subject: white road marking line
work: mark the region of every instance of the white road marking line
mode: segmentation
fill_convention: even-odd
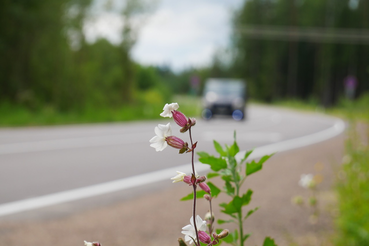
[[[141,132],[137,133],[128,133],[116,135],[100,136],[85,137],[77,138],[73,138],[53,140],[48,140],[29,142],[16,143],[4,144],[0,145],[0,155],[8,154],[23,153],[35,152],[53,150],[82,148],[86,147],[107,146],[112,145],[131,144],[137,142],[137,143],[141,142],[139,136],[146,136],[150,134],[147,132]],[[152,131],[149,136],[153,135]]]
[[[184,165],[152,172],[118,180],[90,186],[52,194],[33,198],[21,200],[3,204],[0,204],[0,216],[3,216],[43,207],[77,200],[104,194],[136,187],[160,181],[167,180],[170,182],[170,177],[174,176],[176,171],[178,170],[190,172],[190,164]],[[345,128],[345,124],[341,119],[336,119],[333,126],[325,130],[305,136],[256,148],[251,155],[249,159],[257,159],[265,155],[277,152],[280,152],[306,146],[332,138],[342,133]],[[196,168],[199,173],[208,170],[208,166],[200,163],[196,163]],[[246,151],[239,153],[238,157],[243,157]]]
[[[237,141],[240,142],[248,142],[252,143],[259,142],[277,142],[282,140],[283,138],[282,134],[278,132],[264,132],[250,131],[252,132],[237,133]],[[212,141],[214,140],[214,136],[216,136],[216,140],[219,142],[228,141],[233,141],[232,138],[233,134],[232,131],[222,132],[216,131],[218,132],[207,131],[202,133],[202,136],[203,140],[208,141]]]

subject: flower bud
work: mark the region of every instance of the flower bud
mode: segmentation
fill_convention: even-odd
[[[204,217],[204,220],[207,221],[214,221],[214,213],[213,215],[209,212],[207,212]]]
[[[212,198],[209,194],[205,194],[204,197],[207,201],[211,201],[212,199]]]
[[[183,239],[182,238],[178,238],[178,240],[179,246],[187,246],[187,245]]]
[[[207,181],[205,180],[207,179],[206,176],[200,176],[196,181],[197,184]]]
[[[186,175],[188,176],[184,176],[183,181],[184,182],[190,185],[192,185],[192,180],[191,182],[192,176],[190,175]]]
[[[173,136],[169,136],[165,138],[166,141],[168,145],[174,148],[179,149],[182,151],[183,149],[187,150],[188,148],[188,144],[186,143],[181,139],[177,137]]]
[[[200,188],[206,192],[206,193],[210,194],[210,190],[211,191],[208,185],[204,182],[203,182],[199,184]]]
[[[172,111],[173,118],[174,120],[179,126],[184,127],[187,125],[188,121],[186,117],[182,112],[174,110],[175,111]]]
[[[188,123],[191,127],[195,125],[196,123],[196,119],[194,118],[189,118]]]
[[[227,235],[228,237],[229,231],[230,230],[224,229],[221,233],[217,235],[217,238],[220,239],[225,238]]]
[[[206,244],[209,244],[211,242],[211,238],[210,237],[206,232],[202,231],[198,231],[198,236],[200,241]]]

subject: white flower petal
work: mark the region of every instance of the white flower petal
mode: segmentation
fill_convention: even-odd
[[[176,171],[177,173],[178,174],[170,179],[173,180],[173,183],[179,182],[183,181],[183,180],[186,175],[187,174],[179,171]]]
[[[160,151],[164,150],[167,146],[166,137],[171,136],[171,127],[169,122],[167,125],[162,125],[160,124],[154,129],[156,136],[155,136],[148,141],[152,144],[150,146],[156,149],[156,151]]]
[[[172,112],[173,110],[177,110],[179,107],[178,103],[173,103],[169,104],[165,104],[164,109],[163,107],[163,112],[159,115],[163,117],[167,117],[171,118],[172,116]]]
[[[159,141],[155,142],[150,145],[152,147],[156,149],[154,150],[158,151],[156,152],[164,150],[167,146],[167,145],[166,141]]]
[[[182,230],[184,231],[180,232],[185,235],[185,241],[191,244],[194,241],[191,239],[196,237],[195,227],[194,229],[193,221],[193,217],[191,217],[190,222],[190,224],[183,227]],[[206,231],[207,227],[206,226],[206,221],[203,221],[199,215],[197,215],[196,218],[196,226],[198,231]]]

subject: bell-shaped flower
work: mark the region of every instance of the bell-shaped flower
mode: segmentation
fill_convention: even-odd
[[[182,112],[174,110],[175,111],[172,111],[173,118],[176,123],[180,126],[182,127],[186,127],[188,124],[188,120],[184,114]]]
[[[186,143],[181,139],[177,137],[173,136],[169,136],[164,140],[166,141],[168,145],[172,147],[180,150],[179,153],[181,153],[181,154],[185,152],[189,149],[188,147],[188,143]]]
[[[155,136],[151,139],[150,140],[150,146],[156,149],[156,151],[160,151],[164,150],[167,146],[167,143],[166,138],[172,135],[172,132],[171,127],[169,122],[167,125],[164,125],[160,124],[156,127],[155,128],[155,132],[156,136]]]
[[[204,231],[199,231],[198,233],[199,239],[202,243],[209,244],[210,244],[211,240],[211,237]]]
[[[167,117],[171,118],[172,116],[172,111],[174,111],[178,109],[179,107],[178,103],[173,103],[169,104],[165,104],[164,109],[163,107],[163,112],[159,115],[163,117]]]
[[[174,181],[172,183],[182,182],[183,181],[185,176],[186,176],[186,173],[180,172],[181,171],[176,171],[177,173],[178,174],[170,179]]]
[[[200,183],[199,184],[200,188],[206,192],[206,193],[210,194],[211,191],[209,186],[204,182]]]
[[[193,240],[196,240],[196,233],[195,228],[193,222],[193,215],[190,220],[190,224],[183,227],[182,230],[184,231],[180,232],[185,235],[185,241],[190,244],[192,244]],[[200,216],[198,214],[196,217],[196,225],[197,231],[205,231],[207,230],[206,221],[202,220]]]

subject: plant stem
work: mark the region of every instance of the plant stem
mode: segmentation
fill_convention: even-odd
[[[197,186],[194,182],[193,184],[193,220],[194,228],[196,233],[196,237],[197,245],[200,246],[200,242],[199,240],[197,228],[196,221],[196,198],[197,200],[196,193]],[[189,135],[191,144],[192,152],[191,150],[192,157],[191,159],[193,176],[197,177],[196,176],[196,175],[194,163],[194,153],[192,136],[191,131],[191,126],[189,129]]]
[[[244,245],[243,232],[243,221],[242,206],[240,210],[237,214],[238,218],[239,229],[240,237],[240,246],[242,246]],[[239,196],[240,188],[240,184],[239,180],[236,179],[237,175],[236,174],[237,171],[236,168],[232,168],[232,172],[235,185],[236,189],[236,196],[240,197]]]

